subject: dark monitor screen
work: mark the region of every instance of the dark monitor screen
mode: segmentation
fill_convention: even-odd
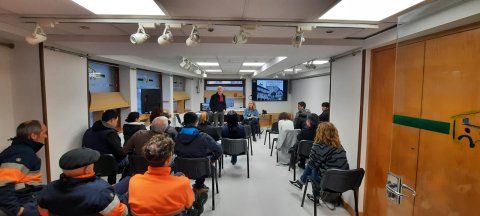
[[[210,110],[209,103],[200,103],[200,111],[209,111]]]
[[[146,113],[151,112],[156,108],[159,107],[163,107],[162,94],[162,90],[160,89],[141,89],[141,99],[142,113]]]
[[[252,80],[252,100],[257,101],[287,101],[288,89],[288,80],[263,80],[257,79],[259,80]]]

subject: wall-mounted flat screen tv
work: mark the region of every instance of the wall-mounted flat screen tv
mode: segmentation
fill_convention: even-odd
[[[257,101],[287,101],[288,89],[288,80],[272,80],[262,79],[258,79],[256,80],[252,80],[252,100]]]

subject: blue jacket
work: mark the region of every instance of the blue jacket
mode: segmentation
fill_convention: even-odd
[[[213,154],[211,159],[214,160],[221,156],[223,151],[220,145],[219,146],[212,137],[205,133],[201,132],[196,128],[191,126],[185,126],[175,138],[175,154],[181,157],[190,158],[195,158],[206,157],[208,152]]]
[[[118,136],[117,131],[105,122],[99,120],[94,123],[93,126],[86,131],[83,137],[82,146],[96,150],[100,152],[100,154],[111,154],[115,157],[118,162],[126,157],[126,155],[122,150],[120,137]]]
[[[250,117],[259,118],[259,114],[257,110],[258,109],[252,109],[254,110],[247,108],[246,108],[243,113],[243,115],[244,119],[248,119]]]
[[[92,215],[101,213],[103,215],[127,215],[128,209],[125,204],[121,203],[116,195],[113,187],[105,181],[98,177],[89,175],[75,178],[67,177],[62,174],[59,180],[54,181],[47,185],[39,196],[38,199],[39,210],[43,215],[47,213],[51,215]]]
[[[0,208],[9,214],[16,215],[22,206],[26,203],[35,201],[36,194],[44,187],[41,184],[41,172],[40,174],[41,161],[36,154],[43,146],[43,144],[38,142],[21,138],[14,138],[12,144],[0,154]]]

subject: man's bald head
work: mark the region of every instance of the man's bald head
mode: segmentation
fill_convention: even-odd
[[[156,117],[152,122],[151,127],[150,125],[150,130],[154,131],[155,132],[160,133],[165,131],[168,125],[168,118],[167,118],[164,116],[158,116],[160,117]]]

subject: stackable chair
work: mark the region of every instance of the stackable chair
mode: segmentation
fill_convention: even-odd
[[[272,127],[266,130],[264,144],[265,145],[267,139],[267,135],[268,133],[269,147],[270,149],[271,147],[271,136],[269,135],[274,134],[278,134],[279,132],[278,126],[278,122],[274,122],[272,125]]]
[[[249,178],[249,164],[248,143],[246,139],[234,139],[222,138],[221,144],[223,149],[223,154],[226,155],[231,155],[229,156],[235,155],[239,156],[242,155],[246,155],[247,157],[247,178]],[[221,168],[219,172],[219,176],[221,177],[221,169],[223,169],[223,157],[221,157],[221,161],[220,164]]]

